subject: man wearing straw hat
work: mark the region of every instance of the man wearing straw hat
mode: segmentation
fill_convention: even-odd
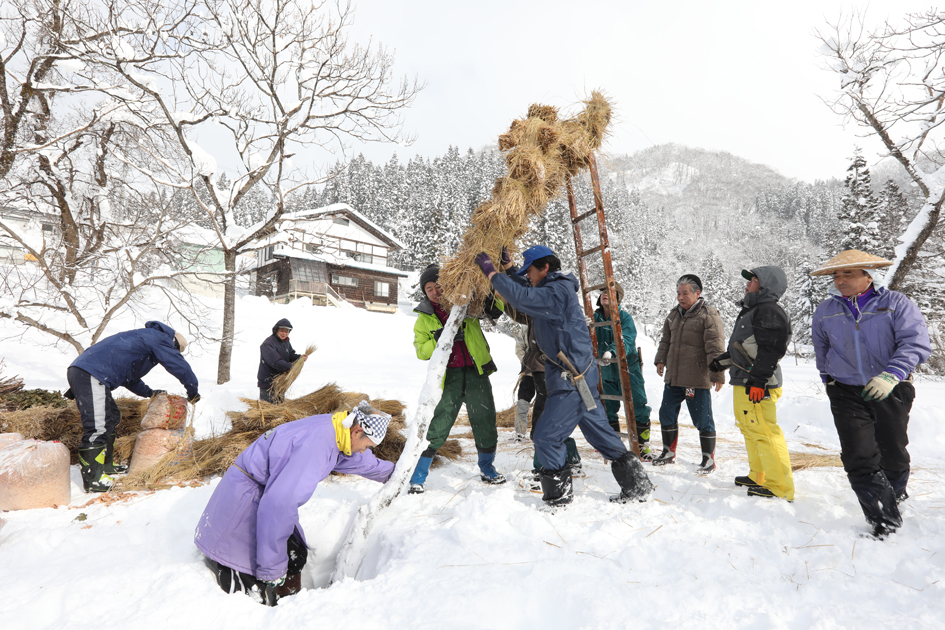
[[[533,317],[536,339],[545,356],[545,372],[548,397],[541,419],[535,430],[533,440],[538,458],[545,467],[540,473],[543,499],[551,509],[569,504],[573,498],[571,467],[566,464],[566,440],[578,426],[589,443],[612,463],[612,472],[621,489],[610,501],[621,502],[645,500],[653,488],[639,460],[629,451],[609,424],[597,391],[600,378],[596,365],[586,321],[576,296],[580,286],[574,275],[560,272],[560,262],[551,249],[538,245],[525,250],[523,265],[515,276],[497,273],[489,255],[480,252],[475,261],[496,290],[517,310]],[[579,390],[580,381],[559,356],[562,352],[573,367],[582,373],[592,399],[591,404],[586,403]]]
[[[332,472],[359,475],[384,484],[395,469],[393,463],[377,459],[370,450],[384,440],[391,417],[363,402],[351,412],[317,415],[282,424],[266,432],[240,454],[216,487],[197,525],[194,543],[205,555],[221,589],[228,593],[242,592],[269,606],[275,606],[279,598],[297,593],[301,588],[301,571],[306,562],[308,549],[297,510],[311,498],[318,484]]]
[[[272,327],[272,335],[266,338],[260,347],[260,362],[257,373],[257,384],[259,388],[259,399],[266,402],[278,404],[284,401],[274,399],[272,390],[273,382],[276,377],[291,370],[293,362],[300,358],[306,360],[307,356],[296,353],[289,340],[289,335],[292,329],[292,325],[287,318],[282,318]]]
[[[811,273],[813,277],[832,275],[835,287],[831,296],[817,307],[813,317],[812,334],[817,366],[826,389],[841,445],[841,460],[867,521],[872,527],[871,537],[882,540],[903,524],[898,505],[908,497],[906,488],[910,472],[907,427],[915,392],[911,374],[931,353],[929,333],[924,317],[915,304],[903,294],[874,283],[878,269],[892,265],[890,261],[856,250],[845,250]]]

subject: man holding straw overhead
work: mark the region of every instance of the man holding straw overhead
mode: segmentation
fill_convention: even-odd
[[[299,359],[307,360],[307,355],[300,355],[295,352],[289,340],[289,334],[293,328],[288,319],[282,318],[272,328],[272,335],[266,338],[260,347],[261,357],[257,375],[258,386],[260,391],[259,399],[266,402],[277,404],[283,403],[272,392],[273,382],[276,377],[291,370],[293,362]]]
[[[517,310],[533,317],[536,339],[546,358],[545,370],[548,399],[533,439],[538,457],[545,467],[540,474],[544,502],[551,509],[569,504],[573,498],[571,469],[566,463],[565,441],[578,426],[589,443],[607,459],[613,461],[612,471],[621,489],[620,494],[611,497],[611,502],[644,501],[654,488],[639,461],[625,446],[609,424],[597,392],[600,376],[595,363],[590,337],[584,315],[576,296],[579,284],[574,275],[560,272],[560,261],[549,247],[538,245],[525,250],[522,268],[513,276],[498,274],[487,253],[479,253],[475,261],[497,292]],[[580,377],[574,377],[560,353],[583,375],[596,405],[590,409],[579,391]]]

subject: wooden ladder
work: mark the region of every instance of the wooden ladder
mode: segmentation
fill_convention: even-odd
[[[588,158],[595,208],[578,215],[571,177],[566,177],[566,186],[577,257],[577,261],[586,317],[593,319],[594,309],[591,298],[591,292],[606,289],[611,307],[611,317],[609,321],[591,323],[590,331],[593,351],[599,365],[617,363],[619,372],[622,395],[600,395],[601,400],[614,400],[623,402],[627,423],[627,434],[630,448],[639,459],[640,454],[626,353],[619,314],[619,307],[616,297],[614,277],[598,171],[595,157],[592,153]],[[605,326],[613,327],[616,350],[616,356],[610,359],[599,359],[596,329]],[[596,216],[599,234],[599,246],[584,250],[580,222]],[[586,258],[596,254],[602,256],[605,283],[590,286]]]

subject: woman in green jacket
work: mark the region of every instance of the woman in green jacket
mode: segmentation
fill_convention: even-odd
[[[443,384],[443,395],[435,410],[427,432],[429,446],[422,454],[411,479],[409,493],[421,493],[435,453],[445,443],[461,407],[465,403],[478,453],[482,481],[489,484],[505,484],[506,477],[495,470],[494,463],[497,443],[496,412],[489,375],[497,370],[477,318],[466,317],[455,337]],[[418,315],[414,328],[414,344],[418,359],[430,360],[450,312],[439,306],[442,292],[438,284],[439,267],[431,264],[421,274],[420,284],[425,296],[414,310]],[[493,319],[501,315],[504,306],[500,300],[491,298],[486,305],[486,311]]]

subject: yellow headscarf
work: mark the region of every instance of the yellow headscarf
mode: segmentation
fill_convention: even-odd
[[[352,456],[351,447],[351,438],[350,429],[342,424],[349,414],[348,412],[340,412],[333,415],[331,419],[335,429],[336,435],[336,442],[339,449],[342,453],[348,456]]]

